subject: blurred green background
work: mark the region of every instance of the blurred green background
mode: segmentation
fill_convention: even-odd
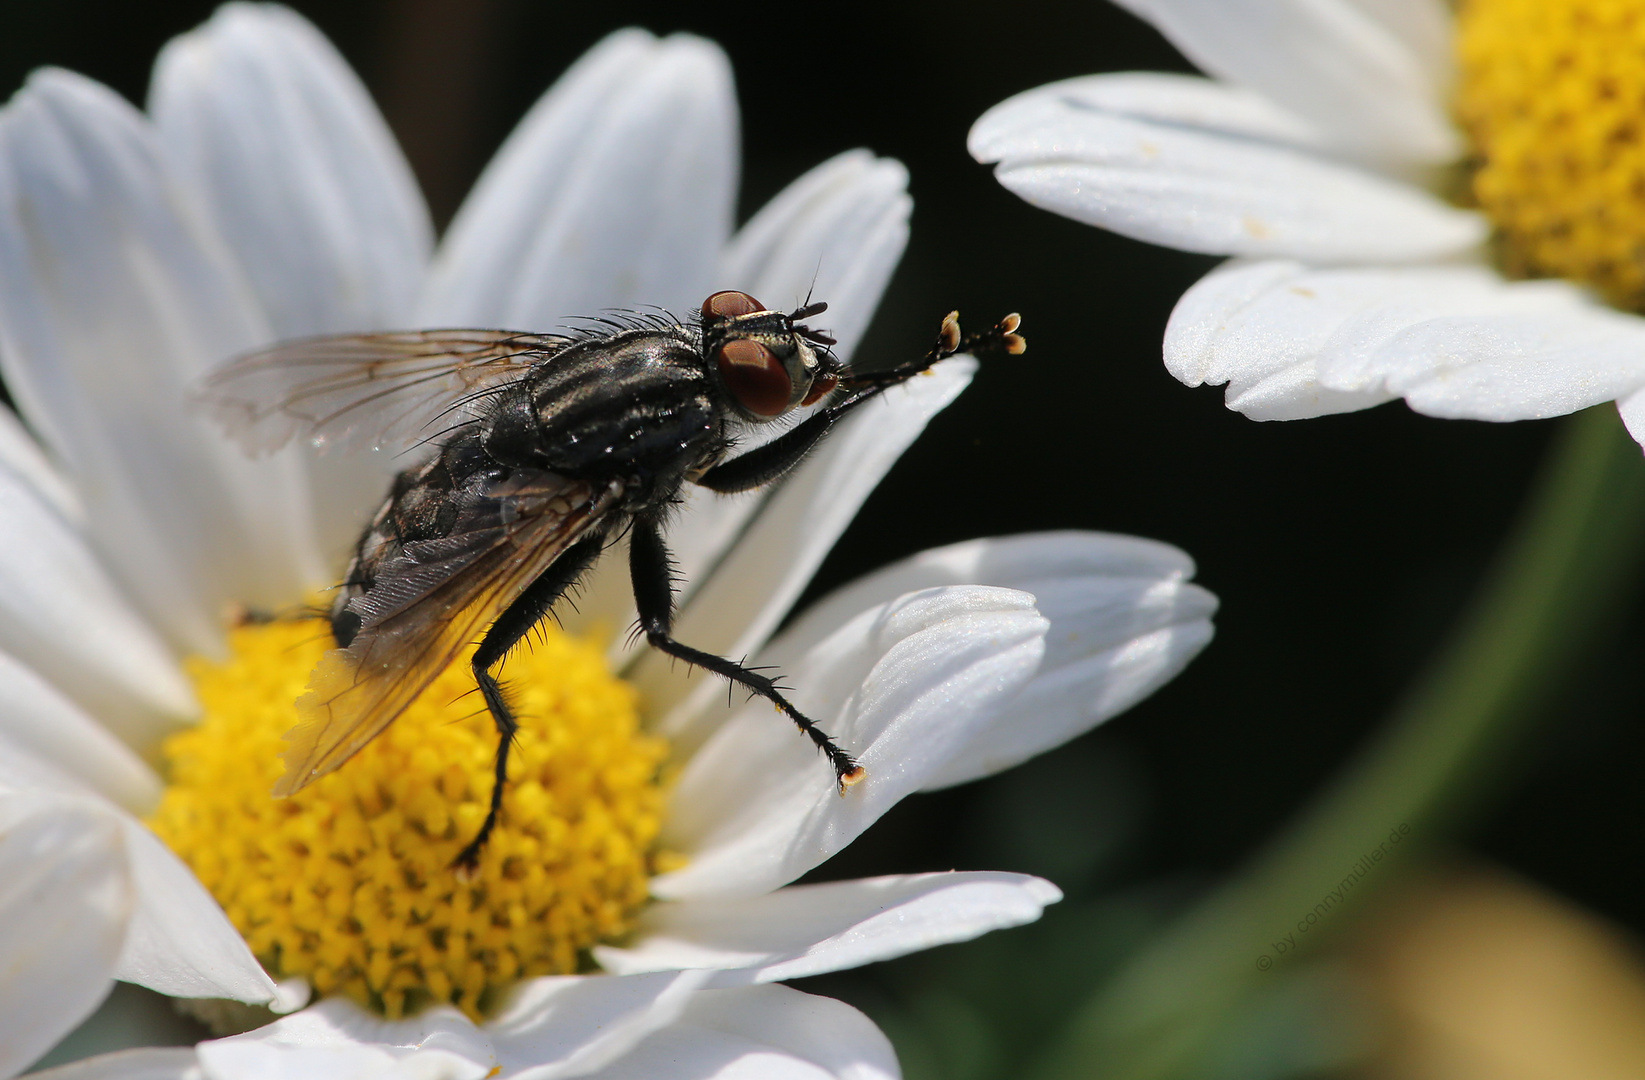
[[[1060,77],[1133,68],[1192,70],[1152,29],[1105,3],[929,3],[750,6],[690,3],[541,4],[532,0],[298,0],[365,78],[400,137],[442,223],[511,125],[570,62],[611,29],[630,24],[715,38],[733,59],[743,112],[744,215],[814,163],[855,145],[900,158],[912,169],[914,236],[859,359],[881,365],[924,347],[935,319],[954,306],[978,319],[1020,309],[1032,347],[1022,361],[990,364],[891,474],[821,571],[812,596],[902,554],[974,536],[1070,526],[1136,533],[1182,545],[1223,602],[1216,642],[1176,681],[1139,708],[1064,748],[1002,777],[908,800],[814,877],[951,869],[1009,869],[1046,875],[1068,894],[1038,925],[801,985],[857,1004],[895,1039],[909,1077],[966,1080],[1022,1075],[1077,1012],[1180,914],[1233,878],[1368,740],[1458,617],[1514,518],[1553,427],[1446,422],[1415,416],[1402,405],[1310,422],[1255,424],[1223,409],[1218,389],[1180,387],[1160,364],[1160,335],[1176,297],[1215,261],[1145,246],[1036,211],[1005,192],[963,150],[969,124],[1005,96]],[[1589,648],[1530,738],[1508,749],[1506,782],[1452,840],[1437,826],[1392,863],[1385,883],[1331,915],[1323,950],[1244,986],[1202,1050],[1152,1076],[1610,1076],[1569,1054],[1638,1052],[1645,1007],[1629,936],[1645,927],[1645,801],[1641,607],[1629,598],[1620,625]],[[141,102],[157,48],[210,15],[211,0],[11,2],[0,17],[0,81],[9,91],[43,63],[79,69]],[[1274,933],[1248,942],[1252,966],[1306,910],[1277,913]],[[1520,1044],[1534,1028],[1548,1045],[1549,1072]],[[1114,1062],[1091,1060],[1075,1072],[1133,1075]],[[1346,873],[1362,852],[1344,849],[1327,874]]]

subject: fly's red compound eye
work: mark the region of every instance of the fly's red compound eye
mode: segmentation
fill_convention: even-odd
[[[704,317],[731,318],[746,315],[765,310],[764,306],[749,294],[739,291],[728,290],[713,293],[702,303],[701,310]]]
[[[787,410],[793,394],[793,386],[784,366],[771,349],[753,340],[739,338],[725,342],[716,349],[715,358],[719,373],[726,386],[742,407],[759,417],[775,417]]]

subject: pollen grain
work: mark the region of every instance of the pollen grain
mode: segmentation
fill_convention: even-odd
[[[499,823],[471,880],[460,883],[450,864],[485,816],[497,735],[474,690],[465,657],[440,676],[400,718],[345,765],[286,799],[269,793],[281,770],[282,735],[296,720],[292,705],[330,641],[323,622],[285,621],[234,629],[229,660],[189,664],[205,719],[165,744],[169,786],[150,823],[216,897],[259,959],[278,977],[304,976],[321,995],[344,994],[394,1019],[431,1002],[450,1002],[477,1020],[498,990],[521,978],[579,970],[591,945],[623,936],[642,903],[661,854],[654,849],[664,800],[659,778],[667,745],[640,731],[636,691],[609,673],[598,646],[546,625],[540,639],[511,655],[504,669],[521,724]]]
[[[1459,80],[1455,111],[1473,146],[1472,195],[1497,227],[1505,270],[1519,276],[1559,276],[1588,284],[1621,309],[1645,311],[1645,8],[1632,0],[1464,0],[1458,19]]]

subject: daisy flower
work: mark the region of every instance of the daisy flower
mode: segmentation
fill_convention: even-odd
[[[1457,14],[1443,0],[1118,0],[1153,25],[1212,78],[1134,72],[1076,78],[1030,90],[991,109],[973,127],[968,145],[1006,187],[1037,206],[1143,240],[1197,252],[1235,256],[1184,294],[1168,324],[1164,349],[1167,368],[1187,385],[1227,383],[1227,406],[1256,419],[1290,419],[1361,409],[1396,398],[1432,416],[1503,421],[1555,416],[1614,400],[1635,439],[1645,437],[1645,164],[1645,15],[1636,5],[1573,0],[1465,0]]]
[[[22,418],[0,410],[0,1076],[20,1071],[96,1008],[116,979],[141,984],[226,1020],[236,1001],[288,1016],[196,1048],[134,1050],[65,1067],[73,1077],[296,1075],[761,1075],[895,1076],[887,1040],[856,1010],[771,983],[881,959],[1034,919],[1059,893],[1049,882],[1006,872],[931,874],[792,886],[906,795],[975,779],[1050,748],[1138,701],[1171,677],[1209,640],[1214,603],[1179,550],[1139,538],[1068,532],[974,541],[919,554],[842,588],[775,632],[830,546],[901,451],[967,383],[975,363],[961,357],[860,411],[772,492],[688,500],[671,537],[685,584],[677,633],[693,645],[782,667],[798,703],[862,760],[870,779],[839,798],[829,766],[779,717],[626,642],[632,612],[620,558],[608,556],[573,614],[506,665],[525,722],[500,825],[472,882],[457,882],[448,863],[483,815],[495,735],[458,684],[439,684],[346,766],[285,801],[268,797],[291,708],[324,644],[318,622],[245,615],[296,609],[334,581],[343,553],[398,463],[389,455],[315,457],[306,446],[250,461],[184,405],[188,389],[212,364],[280,338],[345,330],[452,325],[555,327],[564,316],[650,303],[685,310],[725,282],[772,300],[824,296],[845,356],[859,339],[905,243],[910,205],[902,166],[858,150],[822,163],[734,231],[738,122],[727,60],[710,42],[624,30],[592,49],[530,110],[437,246],[414,181],[367,94],[324,38],[285,8],[232,4],[160,55],[146,115],[98,84],[64,71],[39,71],[0,113],[0,362]]]

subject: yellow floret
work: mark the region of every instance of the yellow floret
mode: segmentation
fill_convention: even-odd
[[[169,786],[150,824],[214,894],[261,961],[279,976],[304,976],[320,994],[345,994],[394,1018],[431,1001],[451,1002],[478,1019],[494,991],[519,978],[576,971],[591,945],[623,935],[646,898],[664,797],[658,778],[667,746],[640,731],[636,692],[609,672],[598,647],[549,626],[509,657],[503,669],[521,723],[499,822],[471,882],[460,883],[450,864],[484,819],[498,735],[474,690],[466,656],[439,677],[397,721],[345,765],[287,799],[269,793],[281,770],[282,734],[295,723],[294,702],[330,641],[325,623],[309,620],[242,626],[231,633],[231,659],[189,663],[205,719],[165,744]]]
[[[1619,307],[1645,311],[1645,7],[1636,0],[1466,0],[1458,16],[1460,74],[1457,113],[1475,148],[1473,196],[1498,227],[1508,271],[1522,275],[1559,276],[1589,284]]]

